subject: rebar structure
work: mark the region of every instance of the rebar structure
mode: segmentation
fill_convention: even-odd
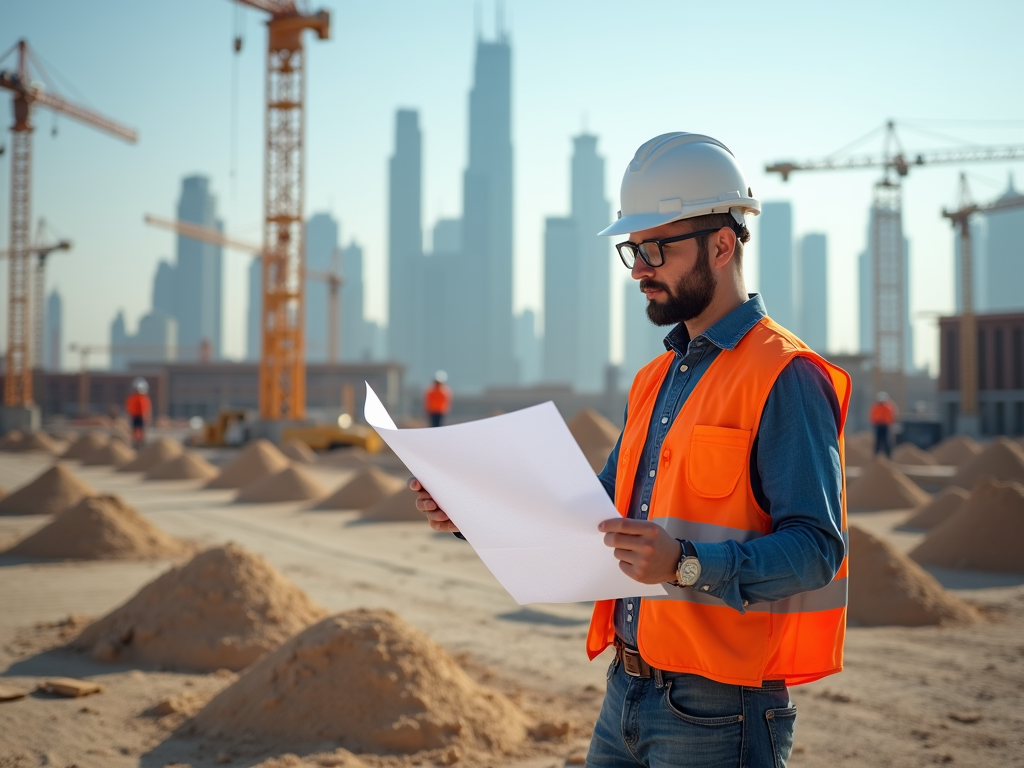
[[[901,187],[899,181],[884,179],[874,186],[872,214],[873,330],[873,388],[875,392],[886,391],[901,408],[905,406],[906,397],[905,362],[905,279],[901,199]]]

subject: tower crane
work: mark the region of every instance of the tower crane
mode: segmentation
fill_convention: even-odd
[[[45,107],[133,144],[138,138],[136,131],[81,105],[74,104],[51,89],[45,89],[33,76],[33,70],[45,80],[49,79],[44,68],[30,49],[26,40],[22,39],[0,58],[0,63],[16,50],[17,61],[15,70],[0,70],[0,88],[12,92],[14,119],[12,127],[9,264],[8,334],[5,381],[3,403],[6,407],[30,407],[33,403],[32,380],[32,331],[30,311],[29,233],[31,217],[31,146],[33,110],[37,107]]]
[[[884,130],[882,155],[840,156],[838,152],[826,158],[802,162],[782,161],[767,165],[766,172],[780,174],[784,182],[796,171],[832,171],[882,168],[882,178],[874,184],[872,209],[873,339],[873,387],[876,392],[884,389],[896,393],[895,401],[905,409],[906,401],[904,320],[906,309],[903,305],[905,281],[903,261],[902,195],[901,180],[916,166],[985,161],[1004,161],[1024,158],[1024,145],[958,148],[912,153],[904,152],[894,122],[890,120],[880,129],[875,129],[862,140]]]
[[[222,247],[246,252],[265,259],[266,255],[259,246],[224,234],[216,229],[185,221],[168,219],[148,214],[143,218],[147,224],[170,230],[180,235]],[[340,289],[344,281],[337,265],[339,252],[337,247],[333,254],[335,263],[333,271],[320,271],[304,269],[302,273],[306,279],[311,279],[326,283],[329,291],[329,310],[327,339],[328,347],[327,361],[333,364],[338,362],[339,350],[340,306]]]
[[[33,279],[34,293],[32,305],[32,313],[34,317],[33,328],[33,361],[41,367],[43,358],[43,348],[45,325],[45,310],[44,303],[45,281],[45,269],[47,258],[56,251],[67,251],[72,247],[71,240],[63,239],[48,243],[44,243],[45,229],[45,221],[40,218],[34,244],[25,250],[26,257],[37,256],[37,262]],[[15,252],[10,250],[0,251],[0,258],[8,258]]]
[[[980,434],[978,411],[978,342],[976,320],[973,304],[973,246],[969,220],[974,214],[989,214],[1024,207],[1024,197],[1009,197],[984,205],[975,204],[972,200],[966,174],[960,173],[958,204],[957,210],[942,210],[942,216],[950,221],[959,238],[961,260],[960,264],[961,308],[959,331],[959,378],[961,396],[956,427],[957,431],[975,436]]]
[[[330,36],[329,11],[320,10],[314,14],[305,12],[296,0],[234,0],[239,3],[269,13],[266,95],[266,133],[264,179],[264,223],[262,259],[261,357],[260,361],[259,404],[260,419],[269,420],[302,420],[305,416],[305,357],[303,328],[304,306],[304,244],[303,229],[304,173],[305,57],[302,32],[312,29],[322,41]]]

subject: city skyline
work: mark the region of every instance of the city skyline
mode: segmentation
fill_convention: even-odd
[[[787,185],[761,171],[766,161],[827,155],[891,115],[940,134],[906,133],[907,149],[1019,141],[1024,107],[1000,97],[999,88],[937,52],[953,44],[969,59],[997,69],[1012,67],[1024,10],[1011,4],[982,3],[977,14],[955,23],[933,6],[888,8],[891,23],[916,28],[927,18],[926,33],[903,40],[895,59],[885,65],[862,56],[865,46],[880,44],[884,31],[870,23],[874,5],[815,7],[813,15],[752,8],[742,17],[744,51],[758,64],[756,79],[743,87],[743,110],[729,115],[667,99],[657,84],[636,77],[636,67],[607,56],[624,13],[609,2],[559,7],[524,1],[511,6],[509,27],[517,52],[513,75],[516,190],[514,312],[539,308],[544,216],[563,207],[569,182],[550,170],[564,167],[564,142],[583,127],[600,136],[607,161],[607,195],[615,202],[619,173],[639,143],[666,129],[699,130],[719,137],[735,151],[761,199],[791,198],[795,208],[794,231],[821,231],[829,236],[830,348],[857,349],[857,255],[862,248],[874,172],[797,176]],[[170,185],[192,172],[211,176],[228,232],[258,239],[260,211],[264,34],[258,13],[245,12],[245,46],[239,61],[239,128],[233,143],[230,122],[232,3],[186,3],[176,8],[154,7],[141,16],[112,2],[109,15],[58,1],[47,10],[22,5],[0,12],[4,28],[23,36],[97,108],[140,129],[137,148],[106,141],[66,120],[40,116],[35,137],[34,209],[75,240],[77,255],[51,270],[47,288],[63,286],[69,343],[104,342],[110,315],[90,308],[90,298],[104,292],[132,318],[144,313],[154,264],[171,248],[172,237],[141,225],[142,212],[173,213]],[[419,108],[424,136],[424,231],[457,212],[467,133],[465,96],[472,78],[473,4],[459,1],[435,10],[395,3],[353,8],[325,3],[334,12],[335,40],[310,49],[308,210],[329,210],[364,248],[367,317],[378,322],[387,316],[384,268],[386,127],[396,107],[406,104]],[[911,311],[953,311],[954,234],[938,212],[955,201],[957,167],[913,170],[905,182],[905,230],[915,246],[911,266]],[[246,259],[225,258],[225,351],[231,358],[245,355]],[[1007,164],[969,166],[976,199],[986,202],[1003,193]],[[682,59],[653,49],[645,66],[698,68],[714,54],[705,40],[690,44]],[[382,33],[392,41],[397,54],[367,77],[353,77]],[[914,316],[918,363],[935,359],[934,321]],[[771,44],[784,31],[801,35],[800,61],[816,57],[826,64],[812,71]],[[612,287],[613,359],[621,359],[622,291]],[[622,121],[619,94],[665,106]],[[935,74],[908,93],[899,76],[923,66]],[[713,24],[716,15],[707,9],[687,9],[686,24]],[[650,2],[644,12],[682,21],[668,3]],[[7,163],[0,159],[0,210],[7,210]],[[572,61],[572,89],[550,74]],[[757,258],[747,258],[749,288],[758,289]],[[192,56],[177,55],[187,31]],[[104,194],[89,195],[91,177],[99,180]],[[758,223],[755,218],[750,255],[758,250]],[[484,8],[483,32],[490,34],[489,8]],[[981,22],[988,17],[1002,20],[993,30]],[[987,124],[963,123],[965,117],[994,120]],[[820,34],[843,26],[844,36]],[[137,34],[132,26],[161,31]]]

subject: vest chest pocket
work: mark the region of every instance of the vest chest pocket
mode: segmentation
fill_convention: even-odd
[[[750,430],[704,425],[694,425],[689,450],[687,480],[690,488],[700,496],[708,498],[723,498],[731,494],[748,461],[748,450],[751,434]]]

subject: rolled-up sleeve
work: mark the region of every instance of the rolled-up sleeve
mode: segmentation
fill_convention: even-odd
[[[703,573],[693,588],[721,599],[728,605],[742,612],[746,604],[775,601],[827,585],[835,577],[845,555],[846,546],[842,532],[842,474],[838,442],[840,410],[836,394],[825,372],[808,358],[797,357],[782,371],[771,391],[761,419],[752,462],[754,492],[772,519],[770,534],[745,542],[729,541],[718,543],[694,543]]]

